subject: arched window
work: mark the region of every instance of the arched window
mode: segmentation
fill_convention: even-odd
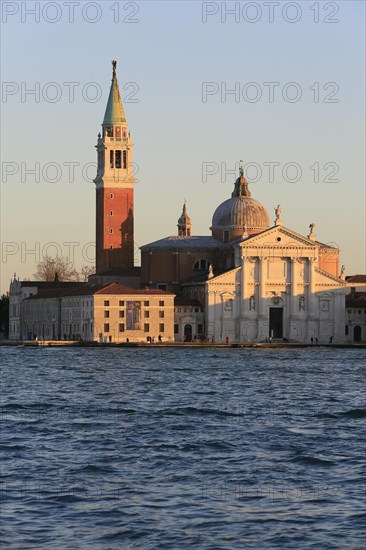
[[[193,267],[193,270],[208,271],[211,264],[208,260],[204,259],[201,259],[196,261]]]

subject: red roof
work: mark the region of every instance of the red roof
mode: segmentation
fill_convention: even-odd
[[[72,290],[68,292],[65,292],[61,295],[65,296],[80,296],[100,294],[105,295],[105,294],[112,295],[149,295],[174,296],[174,294],[172,293],[156,289],[136,289],[125,286],[118,283],[113,283],[99,284],[87,283],[80,287]]]
[[[156,289],[135,289],[122,285],[118,283],[111,283],[95,293],[96,294],[125,294],[159,295],[174,296],[174,293]]]
[[[346,277],[346,282],[349,283],[362,283],[366,284],[366,275],[357,274],[357,275],[350,276]]]

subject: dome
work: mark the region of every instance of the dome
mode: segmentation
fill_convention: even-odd
[[[251,234],[260,232],[269,228],[270,224],[268,213],[263,205],[251,197],[248,187],[248,183],[241,172],[241,176],[236,181],[232,197],[218,206],[213,215],[211,231],[217,236],[224,231],[230,231],[230,239],[239,237],[245,231]]]
[[[184,202],[182,213],[178,220],[178,226],[181,225],[190,224],[191,222],[191,220],[187,213],[186,209],[186,205]]]
[[[212,220],[212,230],[244,230],[245,226],[248,231],[255,230],[261,231],[269,228],[270,225],[268,213],[262,204],[255,200],[249,197],[232,197],[218,206],[214,213]]]

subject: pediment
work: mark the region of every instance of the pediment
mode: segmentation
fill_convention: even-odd
[[[242,267],[238,267],[226,272],[213,277],[213,278],[207,280],[208,284],[212,283],[217,284],[215,283],[226,284],[224,283],[230,284],[234,284],[235,282],[235,275],[241,268]]]
[[[300,246],[309,249],[318,249],[318,244],[304,236],[297,233],[283,226],[276,226],[272,228],[239,243],[240,248],[274,247],[272,248],[294,247],[298,248]]]

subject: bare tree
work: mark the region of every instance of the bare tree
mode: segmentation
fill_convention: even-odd
[[[59,256],[55,258],[45,256],[43,260],[37,265],[37,271],[34,275],[37,280],[44,281],[80,281],[80,276],[71,261],[67,258]]]
[[[93,274],[95,273],[95,267],[86,265],[84,265],[81,270],[81,274],[84,279],[82,280],[87,281],[88,281],[88,277]]]

